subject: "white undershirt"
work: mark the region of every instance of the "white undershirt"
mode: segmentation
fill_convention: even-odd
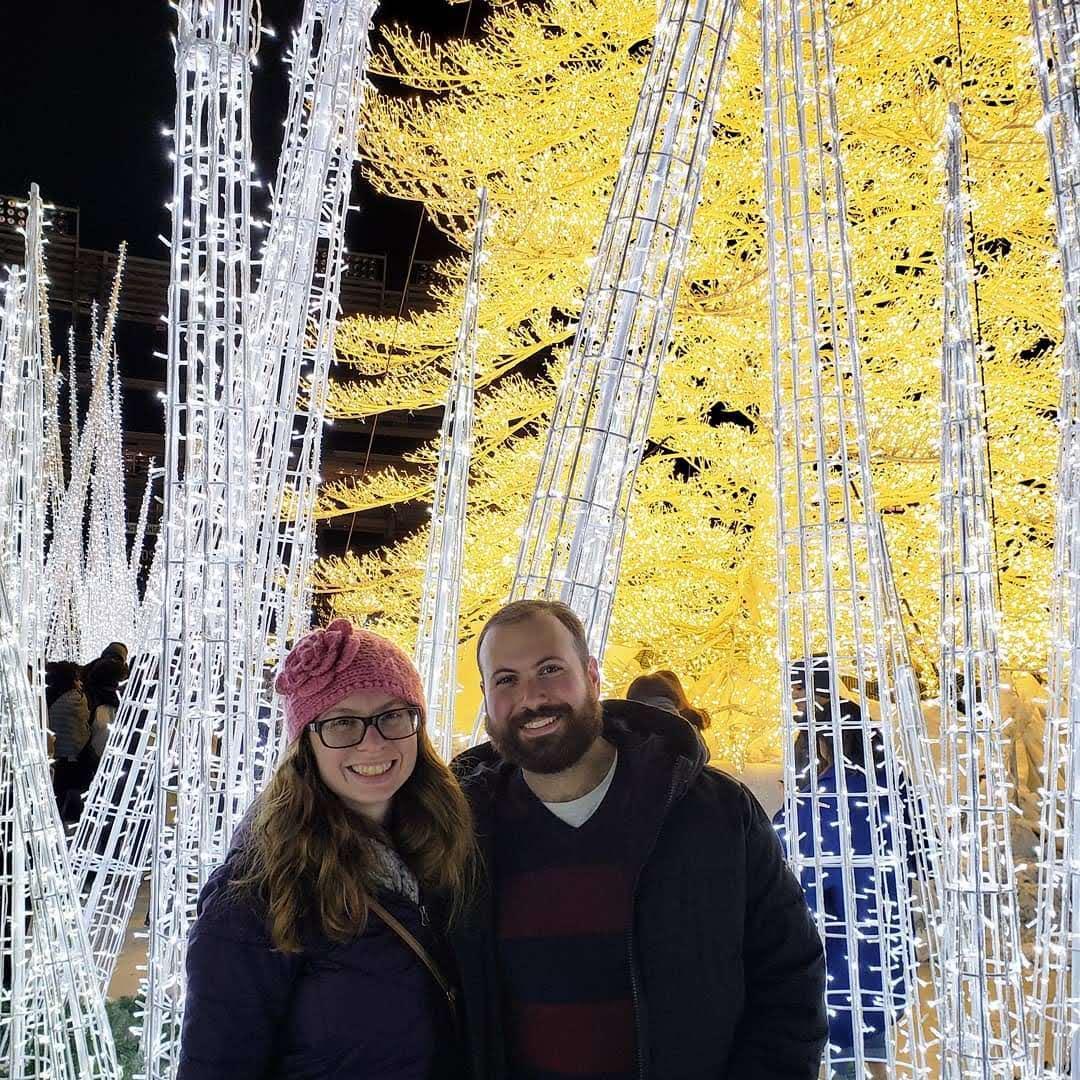
[[[611,785],[616,769],[618,755],[616,750],[611,766],[603,779],[594,789],[578,799],[561,802],[548,802],[541,800],[546,808],[564,822],[576,828],[581,826],[592,817],[601,804]]]

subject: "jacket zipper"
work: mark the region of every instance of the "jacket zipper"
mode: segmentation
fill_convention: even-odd
[[[631,923],[627,935],[627,944],[631,979],[632,999],[635,1023],[637,1070],[638,1080],[646,1080],[648,1074],[646,1066],[646,1038],[641,1016],[641,1004],[640,975],[638,970],[634,940],[634,917],[641,874],[655,848],[673,802],[677,783],[685,758],[680,758],[673,772],[671,783],[659,826],[635,876],[631,897]]]

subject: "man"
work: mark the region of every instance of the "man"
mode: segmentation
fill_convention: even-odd
[[[523,600],[493,615],[479,638],[478,653],[490,742],[460,755],[454,766],[473,807],[487,877],[469,917],[451,934],[459,966],[475,1080],[557,1080],[562,1077],[796,1080],[816,1079],[826,1033],[823,950],[798,884],[787,869],[777,837],[764,813],[742,785],[706,765],[707,749],[690,724],[677,714],[632,701],[598,701],[598,662],[589,656],[582,624],[565,604]]]

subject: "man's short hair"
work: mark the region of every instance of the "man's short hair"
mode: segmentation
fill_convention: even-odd
[[[477,640],[477,663],[480,667],[480,651],[484,640],[489,631],[498,626],[515,624],[540,615],[548,614],[558,619],[569,632],[573,640],[574,646],[584,668],[588,668],[590,653],[585,629],[580,619],[570,606],[561,601],[541,599],[526,599],[509,603],[492,615],[483,627]]]

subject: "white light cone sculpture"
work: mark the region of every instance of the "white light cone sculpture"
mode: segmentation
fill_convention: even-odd
[[[457,674],[458,623],[463,572],[468,484],[473,438],[477,317],[488,210],[486,189],[481,189],[470,262],[466,281],[464,305],[440,436],[440,445],[431,515],[431,523],[414,660],[424,686],[428,725],[433,743],[445,761],[450,761],[455,752],[454,733]]]
[[[92,306],[90,348],[91,394],[81,431],[78,425],[74,351],[71,355],[69,396],[71,405],[71,476],[57,505],[45,569],[44,618],[48,659],[88,662],[110,641],[130,638],[135,597],[126,597],[127,581],[118,569],[126,547],[126,511],[123,499],[123,483],[118,380],[115,376],[115,334],[126,254],[126,245],[121,245],[104,320],[100,327],[96,304]]]
[[[256,470],[255,593],[257,601],[254,654],[271,674],[293,638],[307,629],[310,621],[310,571],[314,553],[313,512],[318,483],[329,369],[333,354],[356,134],[375,0],[306,0],[291,55],[290,98],[269,229],[254,306],[253,386],[257,391],[253,437]],[[261,681],[260,719],[273,734],[282,731],[279,706],[267,677]],[[278,741],[271,737],[266,744],[268,759],[259,776],[272,764]]]
[[[175,1067],[182,1005],[184,944],[199,886],[222,859],[235,823],[269,774],[277,744],[275,704],[267,695],[259,703],[262,665],[280,655],[292,630],[308,625],[308,573],[313,552],[312,508],[317,484],[328,367],[332,356],[354,144],[373,4],[367,0],[307,0],[294,46],[289,113],[259,291],[246,302],[246,312],[230,304],[242,294],[239,276],[229,297],[232,377],[220,370],[218,387],[233,387],[233,412],[223,415],[195,473],[203,477],[237,468],[222,490],[239,496],[229,518],[211,512],[207,528],[212,539],[220,529],[223,554],[245,550],[248,558],[233,562],[232,608],[221,605],[222,628],[236,653],[220,648],[206,666],[222,691],[214,729],[192,725],[191,691],[180,689],[175,719],[166,705],[156,740],[160,775],[175,781],[178,812],[174,823],[164,820],[165,796],[158,790],[155,882],[181,882],[183,904],[169,898],[163,919],[154,905],[145,1048],[152,1077],[166,1077]],[[232,260],[246,267],[246,195],[247,53],[251,43],[239,4],[220,4],[196,26],[188,5],[182,5],[178,72],[188,56],[208,50],[222,66],[193,92],[210,104],[233,164],[209,179],[233,206]],[[186,167],[198,157],[190,121],[200,110],[178,98],[177,143],[178,189],[173,208],[178,222],[196,219],[188,210],[192,189],[182,190]],[[172,248],[175,278],[189,279],[177,253],[187,250],[175,226]],[[171,313],[170,372],[181,349],[178,312]],[[181,826],[185,790],[203,792],[202,804],[191,803],[191,821]],[[220,583],[199,583],[202,609],[209,595],[229,592]],[[189,643],[174,638],[170,656],[193,658]],[[164,682],[170,701],[180,668],[173,666]],[[187,505],[198,514],[208,508],[204,491]],[[173,596],[168,577],[174,558],[166,549],[166,598]],[[247,432],[241,450],[231,444],[241,427]],[[245,519],[244,536],[223,537]],[[166,618],[174,625],[176,606],[166,603]],[[297,402],[303,385],[308,385],[307,402]],[[197,544],[188,539],[188,549],[197,562]],[[177,534],[199,534],[190,523]],[[166,506],[169,535],[174,519]]]
[[[1003,754],[996,627],[999,621],[995,594],[993,525],[981,377],[974,339],[970,294],[973,278],[968,258],[967,201],[962,189],[962,137],[958,106],[951,105],[946,125],[947,183],[945,218],[944,336],[942,366],[941,499],[942,555],[940,690],[943,821],[942,942],[942,1075],[949,1079],[1031,1076],[1027,1042],[1017,896],[1010,835],[1011,806]]]
[[[156,737],[155,855],[151,891],[151,927],[143,1042],[148,1080],[172,1080],[177,1066],[185,986],[184,955],[199,893],[213,868],[223,861],[233,830],[253,797],[257,717],[253,708],[251,519],[253,466],[250,394],[250,158],[249,107],[251,64],[257,34],[250,0],[183,0],[177,5],[175,159],[172,211],[165,490],[161,543],[164,549],[164,620]]]
[[[510,599],[544,596],[563,600],[573,607],[585,625],[592,654],[603,657],[636,471],[641,459],[670,334],[705,165],[713,136],[713,121],[738,6],[737,0],[666,0],[661,6],[652,50],[593,267],[578,326],[546,440],[539,473],[522,538]]]
[[[1035,971],[1029,1006],[1029,1029],[1035,1073],[1054,1080],[1072,1076],[1080,1056],[1080,190],[1080,103],[1077,96],[1077,50],[1080,45],[1080,15],[1073,0],[1029,0],[1035,44],[1035,65],[1044,106],[1043,131],[1046,136],[1064,291],[1063,369],[1058,422],[1060,434],[1051,614],[1048,703],[1044,750],[1045,788],[1042,793],[1041,840],[1035,942]]]
[[[792,868],[800,879],[833,965],[848,973],[826,987],[831,1026],[824,1075],[842,1066],[863,1077],[873,1060],[891,1076],[926,1077],[933,1075],[918,985],[912,902],[903,827],[905,812],[899,765],[900,717],[892,664],[903,651],[901,627],[887,623],[887,553],[874,504],[836,103],[831,29],[824,0],[764,0],[762,19],[762,60],[765,107],[765,169],[775,449],[780,650],[784,723],[785,829]],[[792,679],[801,674],[802,685],[818,689],[796,714]]]

